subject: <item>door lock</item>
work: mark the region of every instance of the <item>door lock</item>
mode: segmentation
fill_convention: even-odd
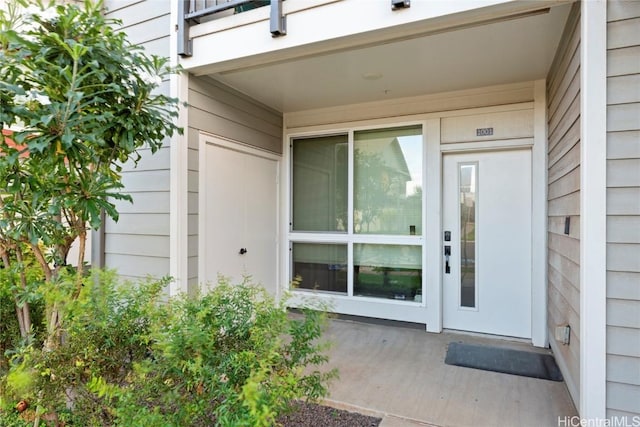
[[[241,248],[239,252],[240,255],[243,255],[247,253],[247,249],[245,248]]]
[[[450,245],[446,245],[444,246],[445,266],[445,274],[450,274],[450,261],[451,251],[451,247]]]

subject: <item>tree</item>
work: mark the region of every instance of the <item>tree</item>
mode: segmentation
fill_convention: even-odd
[[[355,153],[356,171],[354,196],[355,200],[356,212],[355,225],[358,232],[370,233],[370,227],[379,217],[388,203],[389,178],[386,174],[386,166],[380,154],[376,153],[370,153],[356,148]]]
[[[19,0],[0,13],[0,127],[13,129],[11,140],[3,132],[0,141],[0,255],[3,268],[18,271],[16,282],[12,286],[21,333],[26,338],[30,332],[29,297],[34,286],[24,274],[24,259],[27,254],[34,257],[44,276],[44,283],[35,285],[40,295],[47,295],[47,346],[59,345],[60,310],[64,302],[78,297],[84,274],[84,252],[88,230],[101,226],[102,211],[115,220],[119,219],[114,200],[133,200],[123,190],[121,170],[125,162],[138,163],[142,147],[156,153],[165,139],[181,131],[172,120],[178,115],[178,101],[156,92],[163,79],[176,70],[169,67],[166,58],[146,55],[143,50],[127,41],[125,34],[114,29],[121,23],[104,18],[101,2],[85,1],[83,8],[75,4],[55,5],[31,4]],[[80,248],[75,270],[67,267],[67,255],[75,240]]]

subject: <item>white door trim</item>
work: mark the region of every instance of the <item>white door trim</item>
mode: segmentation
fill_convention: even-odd
[[[206,174],[204,172],[207,165],[206,146],[211,145],[226,148],[242,153],[264,158],[277,162],[276,171],[277,175],[276,192],[276,218],[279,219],[281,215],[279,199],[280,199],[280,176],[282,157],[271,152],[252,147],[246,144],[220,136],[200,131],[199,133],[198,154],[198,237],[198,277],[201,284],[205,277],[206,271],[206,242],[203,237],[207,226],[207,215],[206,208],[207,186]],[[280,292],[280,280],[281,276],[280,269],[277,268],[280,264],[280,239],[276,239],[276,285],[278,297]],[[277,220],[275,225],[276,229],[276,236],[280,236],[280,221]]]
[[[446,153],[476,151],[517,149],[531,147],[532,151],[532,219],[531,302],[531,343],[537,347],[547,347],[549,343],[547,317],[547,185],[546,143],[547,137],[546,80],[536,80],[534,84],[534,138],[526,138],[470,143],[442,144],[440,150],[437,168],[440,196],[437,202],[437,216],[441,213],[443,196],[441,178],[442,173],[441,168],[442,158]],[[438,327],[433,329],[428,326],[428,330],[432,332],[442,332],[443,300],[443,277],[440,273],[437,283],[439,284],[437,292],[439,303],[435,314],[433,309],[428,311],[430,319],[437,317]],[[444,261],[441,248],[443,227],[440,219],[439,237],[436,242],[437,258],[442,266]]]

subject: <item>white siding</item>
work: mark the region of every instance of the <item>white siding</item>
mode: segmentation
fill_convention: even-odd
[[[208,77],[189,76],[189,116],[188,143],[189,147],[188,162],[188,206],[188,285],[191,290],[199,283],[198,274],[198,199],[199,159],[198,155],[199,133],[202,131],[278,154],[282,154],[282,115],[233,90]]]
[[[640,414],[640,30],[640,1],[608,1],[607,59],[607,240],[607,417],[627,417],[629,423]]]
[[[133,203],[116,201],[116,205],[120,213],[120,218],[118,222],[107,220],[104,226],[105,267],[117,269],[120,275],[130,279],[143,278],[149,275],[160,277],[169,274],[169,226],[170,152],[168,139],[164,147],[152,156],[150,150],[142,150],[142,159],[135,170],[131,164],[124,164],[123,179],[125,191],[133,196]],[[147,54],[169,55],[170,14],[170,0],[106,0],[105,5],[107,18],[117,19],[121,21],[120,29],[126,33],[129,41],[144,47]],[[168,82],[164,82],[158,91],[168,94],[169,88]]]
[[[551,344],[574,402],[579,402],[580,376],[580,284],[579,276],[580,250],[580,56],[580,6],[573,6],[563,37],[547,80],[548,124],[548,221],[548,325]],[[554,340],[554,327],[568,324],[571,328],[570,345],[564,345]],[[565,234],[565,222],[567,218],[570,222],[569,234]]]

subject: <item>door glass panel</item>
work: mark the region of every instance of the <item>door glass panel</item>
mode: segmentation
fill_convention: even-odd
[[[297,287],[301,289],[307,289],[342,293],[347,294],[347,245],[343,244],[323,244],[301,243],[293,243],[292,247],[293,257],[293,276],[299,280]]]
[[[389,129],[360,131],[354,133],[354,232],[362,234],[407,235],[422,235],[422,176],[423,142],[421,125]]]
[[[477,164],[459,164],[459,171],[460,216],[460,252],[461,256],[460,265],[460,307],[476,308],[476,228],[477,206]]]
[[[368,244],[354,244],[353,252],[354,260],[354,295],[401,300],[422,301],[422,251],[420,246]]]
[[[293,206],[292,230],[297,231],[346,232],[347,217],[348,177],[347,171],[348,163],[348,135],[335,135],[319,137],[295,139],[293,143],[293,178],[292,182],[293,190],[292,200]]]

